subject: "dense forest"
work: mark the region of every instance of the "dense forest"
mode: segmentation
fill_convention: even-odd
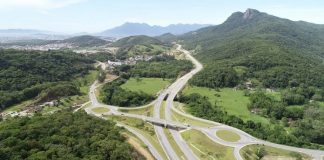
[[[92,53],[87,55],[87,57],[93,60],[103,62],[107,62],[109,60],[114,61],[115,59],[115,55],[111,54],[113,53],[107,52],[100,52],[96,53]]]
[[[6,160],[23,159],[62,159],[77,160],[82,159],[105,160],[118,160],[123,159],[127,160],[134,159],[143,159],[143,157],[134,151],[134,149],[126,142],[124,137],[120,135],[121,129],[115,126],[114,122],[99,119],[88,115],[84,112],[71,113],[71,112],[65,111],[46,116],[36,115],[32,117],[27,117],[7,119],[6,121],[0,122],[0,159]]]
[[[111,105],[119,106],[124,107],[140,106],[148,103],[154,99],[154,97],[153,96],[143,92],[136,92],[123,89],[119,86],[121,85],[127,81],[127,79],[120,78],[112,82],[108,83],[107,83],[103,86],[100,92],[100,99],[105,103]]]
[[[276,101],[271,97],[267,97],[264,93],[254,93],[250,98],[251,103],[249,109],[261,107],[260,114],[264,116],[272,117],[276,119],[282,119],[286,126],[291,125],[291,131],[287,132],[283,125],[277,124],[263,124],[259,122],[254,122],[250,120],[244,121],[238,117],[233,115],[229,115],[222,107],[215,104],[213,105],[209,102],[207,97],[204,97],[199,94],[194,93],[189,95],[180,95],[179,101],[187,104],[188,110],[192,115],[217,122],[223,123],[240,129],[256,137],[276,143],[290,145],[300,147],[314,148],[324,150],[324,135],[322,131],[323,130],[324,112],[324,108],[319,106],[317,103],[308,104],[305,109],[299,110],[288,110],[285,105],[280,102]],[[288,118],[292,118],[296,120],[294,123],[288,124]]]
[[[125,73],[133,77],[148,77],[163,78],[167,78],[174,79],[190,71],[193,67],[192,63],[190,61],[186,60],[177,60],[173,57],[164,55],[165,56],[156,57],[146,62],[140,62],[133,66],[124,65],[117,68],[117,74]]]
[[[39,52],[41,51],[28,51],[6,50],[0,50],[0,105],[1,109],[2,109],[25,100],[35,97],[41,93],[46,96],[43,98],[49,98],[49,95],[53,95],[62,96],[66,95],[77,94],[76,87],[73,83],[69,83],[73,78],[87,74],[89,70],[93,68],[91,65],[94,61],[82,55],[71,52],[57,51]],[[58,93],[54,90],[61,90],[61,93]],[[52,89],[48,88],[55,87]]]
[[[282,88],[298,86],[304,84],[308,86],[324,87],[324,66],[323,62],[324,54],[324,28],[320,25],[312,24],[304,22],[296,22],[276,17],[254,10],[249,9],[244,13],[239,12],[235,13],[231,16],[221,25],[204,28],[178,37],[187,49],[195,50],[195,55],[205,66],[204,70],[192,79],[191,84],[215,88],[218,87],[231,87],[245,82],[251,79],[259,81],[262,87],[275,88]]]

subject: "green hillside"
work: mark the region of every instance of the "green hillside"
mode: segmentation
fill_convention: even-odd
[[[194,86],[213,88],[215,90],[198,90],[181,98],[180,101],[187,103],[188,111],[193,115],[218,122],[224,123],[241,129],[259,138],[273,142],[300,147],[315,148],[323,150],[323,125],[324,120],[322,114],[324,110],[320,105],[324,100],[324,26],[300,21],[296,22],[269,15],[249,8],[245,13],[237,12],[233,14],[221,25],[204,28],[178,37],[179,41],[183,43],[186,48],[194,51],[194,55],[205,65],[203,71],[197,74],[189,83]],[[251,116],[242,116],[242,109],[245,109],[246,113],[263,119],[271,123],[261,123]],[[227,97],[222,93],[224,87],[238,87],[232,89],[233,93]],[[247,81],[251,81],[254,91],[243,90]],[[238,98],[247,100],[245,104],[236,103]],[[273,88],[279,92],[275,93],[272,89],[265,92],[265,88]],[[214,103],[208,102],[208,98],[215,99]],[[280,97],[271,96],[271,94],[280,94]],[[234,93],[243,92],[241,97]],[[205,97],[204,92],[210,96]],[[231,103],[226,103],[229,98]]]
[[[155,37],[157,39],[164,43],[170,43],[174,41],[176,41],[177,37],[177,36],[170,33],[168,33]]]
[[[140,36],[132,36],[120,39],[112,44],[112,46],[119,47],[128,47],[136,45],[149,45],[154,44],[158,45],[163,44],[160,41],[154,38],[147,36],[142,35]]]
[[[280,18],[263,13],[256,10],[248,9],[245,13],[239,12],[234,13],[221,25],[204,28],[194,32],[190,32],[178,38],[184,41],[184,46],[189,49],[195,49],[196,53],[196,57],[204,63],[205,69],[194,78],[190,83],[200,86],[213,87],[232,87],[253,78],[257,79],[265,87],[284,88],[290,86],[297,86],[304,83],[309,86],[313,86],[324,87],[324,67],[323,63],[324,51],[324,26],[299,21],[297,22]]]
[[[165,45],[160,41],[154,38],[146,36],[133,36],[129,37],[123,38],[113,43],[112,42],[112,46],[117,47],[119,48],[116,55],[117,59],[125,59],[129,57],[133,57],[139,55],[158,55],[164,53],[168,51],[170,47]]]
[[[108,42],[102,39],[92,36],[86,35],[82,35],[84,36],[78,36],[63,40],[64,41],[60,41],[63,43],[71,43],[77,46],[82,47],[89,47],[100,46],[108,44]]]
[[[87,74],[89,70],[93,68],[92,65],[93,61],[82,55],[71,52],[53,51],[44,52],[38,51],[29,51],[7,50],[0,50],[0,110],[28,99],[38,96],[42,91],[46,91],[49,88],[55,89],[61,95],[65,93],[68,95],[74,95],[78,90],[77,86],[64,82],[69,82],[78,76],[83,76]]]

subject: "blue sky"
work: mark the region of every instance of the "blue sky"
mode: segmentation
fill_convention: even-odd
[[[248,8],[253,8],[274,15],[294,20],[302,20],[315,23],[324,24],[324,0],[271,0],[267,1],[263,0],[230,0],[226,1],[216,0],[0,0],[0,29],[17,28],[38,29],[69,33],[88,32],[97,32],[120,25],[125,22],[144,22],[153,25],[160,25],[165,26],[169,24],[182,23],[193,23],[216,24],[220,24],[232,13],[238,11],[244,11]]]

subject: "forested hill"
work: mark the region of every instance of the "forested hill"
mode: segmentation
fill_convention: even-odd
[[[78,89],[74,84],[67,84],[63,82],[69,82],[77,76],[83,76],[88,73],[89,70],[93,68],[91,64],[95,62],[82,55],[67,51],[49,51],[47,52],[33,51],[3,50],[0,50],[0,110],[12,105],[35,97],[44,91],[55,86],[61,95],[64,94],[76,94]],[[64,88],[64,91],[61,89]]]
[[[205,67],[204,71],[198,74],[191,82],[199,86],[216,87],[221,87],[228,86],[232,87],[249,79],[258,79],[264,87],[288,87],[286,86],[305,84],[311,86],[315,86],[324,87],[324,67],[323,63],[324,53],[324,26],[300,21],[296,22],[266,14],[249,8],[245,13],[239,12],[234,13],[221,25],[204,28],[194,32],[190,32],[177,38],[183,41],[185,47],[189,49],[195,49],[197,53],[196,57],[204,63]]]
[[[114,160],[131,160],[143,159],[126,141],[126,140],[121,134],[121,129],[115,126],[115,123],[90,116],[83,112],[72,113],[72,112],[63,111],[52,115],[43,116],[39,115],[29,117],[15,118],[0,122],[0,159],[4,160],[19,159],[32,159],[36,160],[47,159],[55,159],[78,160],[82,159],[97,160],[103,160],[107,159]]]
[[[109,42],[106,41],[102,39],[92,36],[86,35],[82,35],[84,36],[78,36],[70,38],[60,41],[62,43],[70,43],[77,46],[82,47],[87,47],[100,46],[108,44]]]
[[[161,41],[158,40],[154,38],[142,35],[140,36],[132,36],[120,39],[112,44],[113,46],[118,47],[124,47],[138,45],[143,45],[158,44],[156,45],[162,44]]]

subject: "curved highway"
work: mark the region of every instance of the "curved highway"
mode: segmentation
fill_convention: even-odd
[[[262,140],[256,138],[239,129],[215,122],[195,117],[186,113],[179,111],[173,107],[173,101],[178,92],[183,88],[192,76],[202,70],[203,66],[195,58],[191,56],[189,52],[181,48],[181,45],[177,45],[177,50],[183,52],[190,61],[195,65],[195,69],[183,76],[177,80],[165,90],[161,92],[157,99],[151,104],[155,103],[154,108],[154,117],[149,117],[133,114],[121,113],[117,110],[121,107],[107,105],[99,103],[96,97],[95,92],[98,86],[96,81],[90,88],[89,96],[92,105],[84,110],[88,113],[100,117],[104,115],[116,115],[137,118],[155,124],[155,131],[161,145],[169,160],[178,160],[179,158],[173,149],[162,128],[162,125],[181,128],[196,129],[203,133],[213,141],[222,145],[234,148],[234,155],[236,159],[241,160],[243,159],[239,152],[241,148],[251,144],[263,144],[269,146],[302,153],[309,155],[317,160],[322,160],[322,156],[324,155],[324,151],[299,148],[284,145],[276,144]],[[171,110],[189,118],[192,118],[198,121],[207,122],[215,125],[216,126],[207,128],[195,126],[187,126],[186,124],[182,124],[178,122],[173,122],[171,116]],[[193,160],[199,159],[192,151],[186,142],[182,138],[180,132],[174,129],[170,129],[171,134],[181,150],[186,155],[186,159]],[[216,132],[221,129],[225,129],[237,133],[242,138],[237,142],[227,142],[216,136]],[[151,143],[138,133],[127,126],[123,125],[128,130],[136,135],[146,144],[153,155],[157,159],[161,159],[161,157]],[[160,118],[160,108],[162,103],[166,96],[168,96],[165,108],[165,120]],[[106,113],[96,113],[91,110],[96,107],[104,107],[109,108],[110,111]]]

